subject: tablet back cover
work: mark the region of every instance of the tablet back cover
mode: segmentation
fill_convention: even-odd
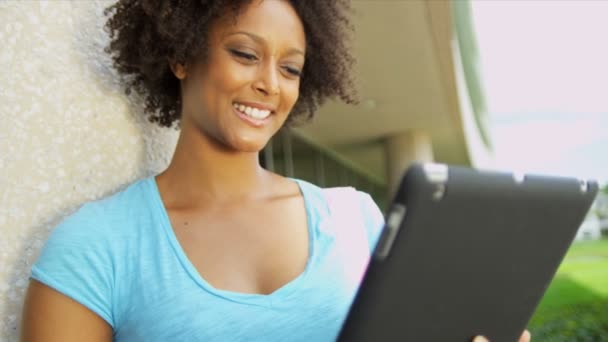
[[[366,274],[338,340],[345,341],[470,341],[474,335],[482,334],[494,342],[510,342],[517,341],[556,271],[597,193],[597,184],[581,182],[572,178],[528,176],[521,180],[508,173],[486,172],[450,166],[443,175],[418,164],[408,169],[391,208],[405,207],[405,217],[396,224],[398,230],[387,257],[380,256],[387,251],[388,223],[375,250]],[[389,210],[386,223],[391,221]]]

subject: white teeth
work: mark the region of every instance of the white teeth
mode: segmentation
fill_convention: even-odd
[[[270,115],[271,111],[269,110],[264,110],[256,108],[246,106],[242,104],[233,103],[233,107],[243,113],[244,113],[249,116],[256,119],[264,119]]]
[[[270,115],[270,111],[268,110],[260,110],[258,111],[259,115],[259,118],[262,119],[263,119],[269,116]]]

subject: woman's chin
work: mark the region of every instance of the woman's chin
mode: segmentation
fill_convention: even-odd
[[[247,153],[259,153],[264,147],[264,145],[249,145],[236,149],[240,152]]]
[[[230,144],[230,147],[234,150],[239,152],[250,153],[256,153],[261,151],[265,147],[268,142],[270,138],[264,139],[256,138],[258,139],[246,139],[240,138],[242,139],[233,139]]]

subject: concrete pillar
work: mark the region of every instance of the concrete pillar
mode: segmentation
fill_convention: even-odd
[[[389,197],[393,195],[395,190],[399,183],[404,172],[412,162],[433,162],[432,142],[430,137],[426,132],[417,130],[412,130],[388,137],[385,144],[386,150],[386,163],[387,177],[389,189]]]

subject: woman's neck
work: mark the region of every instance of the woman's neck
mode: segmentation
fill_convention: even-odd
[[[171,163],[168,168],[157,177],[157,181],[162,192],[170,198],[166,198],[179,206],[188,204],[188,206],[210,201],[219,202],[230,202],[246,200],[263,195],[263,190],[269,188],[272,175],[260,166],[258,152],[240,152],[228,149],[220,143],[203,134],[194,127],[187,125],[182,129]]]

